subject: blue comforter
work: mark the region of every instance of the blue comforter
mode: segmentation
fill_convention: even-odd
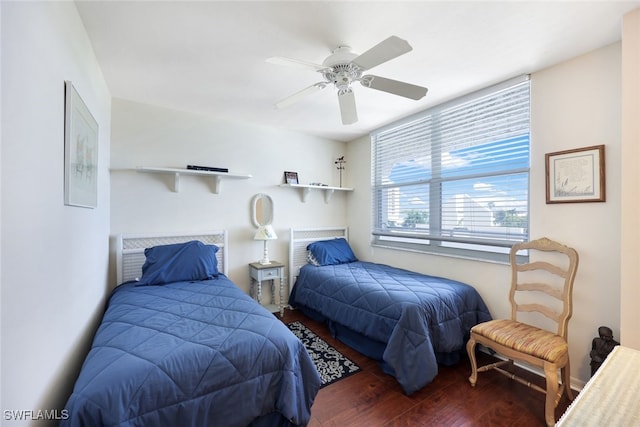
[[[290,297],[290,304],[294,307],[310,309],[328,322],[335,322],[384,345],[383,359],[385,370],[394,375],[407,394],[413,393],[432,381],[437,374],[439,358],[464,350],[470,329],[474,325],[491,319],[489,311],[478,293],[473,287],[453,280],[421,274],[384,265],[365,262],[354,262],[345,264],[324,266],[306,265],[302,267]]]
[[[189,426],[306,425],[310,418],[310,409],[320,385],[320,378],[305,348],[283,323],[239,289],[221,274],[217,279],[195,282],[177,282],[159,286],[137,286],[133,283],[124,284],[115,289],[66,408],[70,415],[61,426]]]

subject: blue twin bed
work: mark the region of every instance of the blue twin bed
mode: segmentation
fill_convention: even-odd
[[[291,284],[295,281],[289,300],[290,305],[316,320],[326,323],[334,336],[362,353],[381,362],[384,370],[394,376],[407,394],[412,394],[432,381],[438,372],[438,363],[453,364],[458,362],[460,354],[464,352],[470,329],[474,325],[491,319],[490,313],[477,291],[471,286],[452,280],[417,273],[380,264],[358,261],[348,244],[346,228],[328,229],[292,229],[290,247]]]
[[[283,323],[233,284],[226,276],[226,232],[197,236],[164,236],[159,240],[141,236],[119,239],[118,279],[126,282],[115,289],[109,299],[106,311],[66,406],[69,416],[61,426],[192,426],[214,425],[235,426],[281,426],[306,425],[310,418],[310,409],[320,385],[320,378],[305,348]],[[202,243],[213,238],[213,244]]]

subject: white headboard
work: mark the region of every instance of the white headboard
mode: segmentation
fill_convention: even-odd
[[[145,261],[144,249],[159,245],[182,243],[193,240],[198,240],[206,244],[214,244],[220,248],[216,255],[218,262],[219,269],[223,274],[227,275],[228,271],[227,259],[228,261],[227,230],[221,230],[217,231],[212,231],[192,233],[170,234],[155,234],[117,235],[116,252],[117,285],[130,280],[134,280],[141,277],[142,271],[142,266]]]
[[[290,233],[289,260],[289,289],[291,289],[299,272],[299,269],[307,263],[307,251],[306,247],[312,242],[322,240],[328,240],[334,238],[344,238],[348,241],[348,227],[325,227],[323,228],[301,228],[299,229],[291,228]]]

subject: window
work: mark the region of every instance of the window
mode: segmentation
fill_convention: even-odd
[[[529,80],[527,75],[427,110],[372,133],[372,156],[373,226],[374,244],[423,251],[448,253],[454,255],[486,259],[505,260],[510,247],[515,243],[528,240],[529,208],[529,177],[530,109]]]

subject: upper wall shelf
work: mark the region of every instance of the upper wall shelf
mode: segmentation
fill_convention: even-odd
[[[174,168],[147,167],[141,166],[136,168],[138,172],[149,173],[172,174],[174,175],[174,192],[180,192],[180,175],[192,175],[207,176],[213,178],[214,184],[213,193],[219,194],[222,179],[247,179],[252,178],[252,175],[244,174],[235,174],[223,172],[215,172],[198,170]]]
[[[301,190],[302,201],[305,203],[311,190],[320,190],[324,192],[325,202],[329,203],[335,191],[347,191],[349,192],[355,190],[352,188],[339,187],[323,186],[314,185],[296,184],[280,184],[280,187],[284,187],[297,188]]]

